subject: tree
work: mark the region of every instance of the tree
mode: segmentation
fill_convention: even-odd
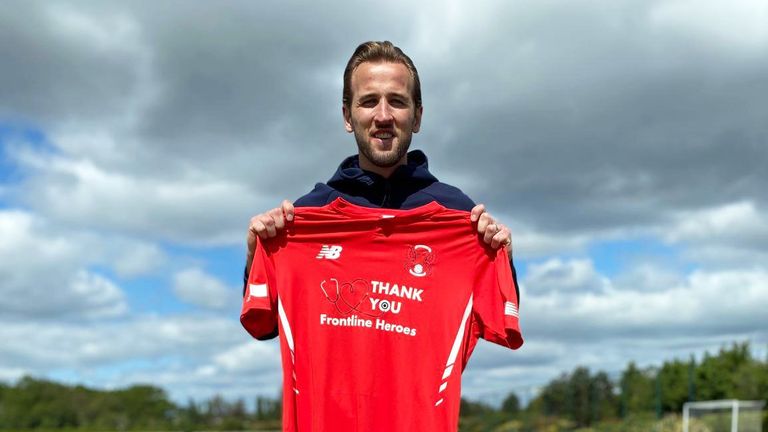
[[[618,400],[614,391],[614,386],[607,374],[601,371],[591,378],[591,387],[590,392],[592,396],[591,400],[592,407],[591,412],[593,421],[597,421],[607,419],[614,418],[618,410]]]
[[[520,402],[518,396],[512,391],[504,400],[502,403],[501,410],[506,413],[514,416],[518,414],[520,410]]]
[[[138,427],[145,428],[157,429],[166,427],[170,422],[171,416],[175,407],[167,398],[165,391],[160,388],[148,385],[135,385],[126,389],[116,391],[115,395],[121,407],[120,412],[124,414],[125,428],[134,428]]]
[[[464,398],[461,398],[460,403],[460,416],[481,416],[489,414],[494,412],[494,409],[485,403],[479,402],[470,401]]]
[[[653,410],[654,383],[648,371],[644,372],[637,368],[634,362],[630,362],[626,369],[622,374],[620,381],[622,416],[626,416],[634,413],[649,412]]]
[[[14,429],[78,427],[77,411],[73,404],[67,387],[50,381],[37,379],[26,376],[19,380],[14,388],[9,388],[4,391],[2,417],[3,423],[7,428]]]
[[[741,366],[747,364],[752,361],[748,343],[734,343],[730,349],[721,348],[717,356],[713,356],[706,352],[703,360],[696,370],[696,379],[697,398],[701,400],[706,400],[721,399],[733,397],[736,389],[734,374]]]
[[[570,403],[570,408],[568,413],[570,418],[576,422],[577,426],[583,427],[591,425],[591,414],[590,373],[588,369],[583,367],[579,367],[571,374],[568,386],[568,395]]]
[[[659,383],[661,395],[661,402],[663,411],[668,412],[680,412],[684,403],[688,400],[689,370],[689,363],[676,360],[669,362],[665,362],[659,371]]]
[[[281,400],[277,399],[274,399],[262,396],[258,396],[256,400],[256,411],[255,416],[257,420],[279,420],[281,417]]]
[[[552,416],[565,416],[568,414],[570,405],[569,400],[569,390],[568,375],[563,374],[546,385],[537,399],[541,401],[536,405],[540,405],[545,415]]]

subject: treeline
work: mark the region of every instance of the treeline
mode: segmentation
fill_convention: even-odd
[[[524,410],[515,409],[517,398],[511,394],[498,411],[480,403],[463,402],[462,431],[494,431],[583,430],[604,431],[651,430],[650,425],[657,431],[664,419],[670,424],[669,415],[680,415],[685,401],[725,399],[768,400],[768,359],[757,359],[752,355],[748,342],[723,348],[715,355],[707,353],[699,363],[692,359],[686,361],[674,360],[665,362],[659,367],[640,368],[634,363],[630,363],[616,380],[603,371],[591,372],[588,368],[580,367],[549,382]],[[768,431],[768,419],[764,411],[763,431]],[[669,429],[680,430],[678,422],[668,425]]]
[[[508,432],[519,431],[566,431],[573,430],[611,432],[680,430],[679,417],[683,403],[689,400],[731,399],[754,400],[768,400],[768,359],[758,359],[753,356],[748,343],[722,348],[717,354],[705,354],[699,363],[692,359],[667,361],[659,367],[640,368],[632,362],[614,380],[604,371],[593,372],[582,366],[549,382],[527,406],[522,407],[517,395],[510,393],[499,407],[461,399],[460,430],[465,432],[482,431]],[[190,401],[184,406],[173,403],[162,389],[145,384],[112,391],[102,391],[79,386],[67,386],[46,380],[24,377],[14,385],[0,384],[0,430],[97,430],[101,431],[156,430],[280,430],[280,398],[258,398],[249,406],[242,400],[228,401],[219,395],[202,402]],[[768,432],[768,417],[763,420],[763,431]]]
[[[186,406],[180,406],[170,401],[164,390],[150,385],[137,385],[124,389],[109,391],[96,390],[81,386],[67,386],[47,380],[24,377],[12,386],[0,383],[0,430],[16,431],[25,430],[68,430],[101,431],[158,430],[177,430],[181,431],[208,430],[280,429],[281,405],[278,398],[274,399],[260,397],[256,399],[252,409],[248,409],[244,400],[228,401],[219,395],[202,402],[189,401]]]

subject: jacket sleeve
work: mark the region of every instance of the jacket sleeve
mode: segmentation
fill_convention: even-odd
[[[516,269],[514,265],[513,259],[510,255],[509,262],[512,276],[512,280],[514,285],[515,293],[517,299],[518,307],[521,301],[521,300],[518,282],[517,279]]]

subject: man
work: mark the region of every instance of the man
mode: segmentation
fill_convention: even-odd
[[[425,154],[409,150],[412,134],[419,131],[423,111],[418,73],[409,57],[389,42],[367,42],[359,46],[345,68],[342,112],[346,131],[354,134],[359,153],[344,160],[333,177],[296,201],[295,205],[289,202],[251,219],[248,235],[248,253],[241,324],[256,339],[274,338],[280,322],[283,372],[283,430],[372,431],[452,431],[458,426],[461,374],[479,338],[516,350],[523,342],[518,322],[518,287],[504,253],[478,246],[475,230],[492,249],[511,245],[510,232],[457,188],[440,182],[429,172]],[[290,232],[281,232],[296,217]]]
[[[507,246],[511,256],[511,235],[509,229],[489,215],[482,204],[476,205],[459,189],[440,182],[429,172],[426,156],[420,151],[408,152],[413,133],[418,133],[423,112],[419,75],[411,59],[390,42],[365,42],[359,46],[350,59],[344,73],[342,112],[346,131],[355,135],[359,153],[344,160],[333,177],[326,184],[318,183],[313,190],[296,201],[295,206],[321,206],[341,197],[352,203],[364,206],[397,209],[409,209],[436,201],[447,208],[471,211],[471,219],[483,241],[495,249]],[[248,250],[245,273],[247,279],[258,238],[266,239],[276,236],[294,216],[294,205],[285,199],[281,206],[253,217],[250,222],[247,237]]]

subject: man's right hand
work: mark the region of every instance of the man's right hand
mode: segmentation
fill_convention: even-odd
[[[247,235],[247,246],[248,250],[246,267],[249,272],[255,250],[257,241],[257,237],[264,239],[275,237],[280,230],[284,229],[286,221],[292,221],[294,217],[294,205],[289,201],[284,199],[281,206],[255,216],[251,218]]]

